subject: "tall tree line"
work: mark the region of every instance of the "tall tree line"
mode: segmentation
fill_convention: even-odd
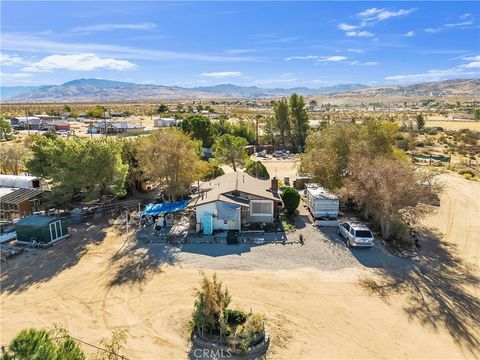
[[[308,115],[305,109],[305,105],[304,98],[294,92],[289,99],[283,98],[275,102],[274,109],[274,124],[279,133],[280,143],[283,147],[288,146],[296,148],[302,152],[305,146],[309,128]]]

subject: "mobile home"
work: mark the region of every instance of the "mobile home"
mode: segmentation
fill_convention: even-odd
[[[339,201],[338,197],[330,193],[324,188],[316,184],[306,184],[306,188],[305,192],[306,198],[306,204],[312,215],[316,219],[320,218],[335,219],[338,217],[339,209]]]

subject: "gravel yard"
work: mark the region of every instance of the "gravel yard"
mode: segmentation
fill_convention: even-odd
[[[218,270],[256,270],[260,269],[277,270],[309,267],[321,270],[333,270],[351,267],[382,267],[387,263],[405,264],[406,262],[389,254],[381,247],[377,245],[372,249],[348,249],[333,227],[319,229],[309,224],[304,224],[303,228],[286,234],[286,241],[284,245],[280,239],[285,235],[281,233],[260,235],[267,243],[263,245],[245,244],[235,245],[190,243],[179,245],[170,245],[163,243],[146,243],[139,242],[136,246],[147,248],[150,255],[155,261],[180,264],[185,266]],[[304,238],[304,245],[298,242],[300,233]]]

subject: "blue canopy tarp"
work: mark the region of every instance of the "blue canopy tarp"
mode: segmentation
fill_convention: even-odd
[[[183,210],[188,206],[189,200],[182,200],[184,201],[171,202],[156,204],[148,204],[145,209],[141,214],[141,216],[149,216],[158,215],[176,212]]]

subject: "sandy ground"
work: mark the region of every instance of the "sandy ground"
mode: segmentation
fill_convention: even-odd
[[[430,119],[426,121],[426,127],[441,127],[448,130],[470,129],[471,130],[480,131],[480,122],[476,121],[458,121],[446,120],[434,119],[430,120]]]
[[[480,274],[480,182],[468,181],[460,177],[448,175],[440,175],[439,180],[446,189],[441,196],[441,201],[442,205],[438,211],[425,219],[425,223],[441,232],[444,240],[453,245],[465,260]]]
[[[188,320],[193,308],[194,290],[200,279],[200,269],[210,275],[214,270],[228,287],[233,299],[232,305],[265,313],[272,338],[268,359],[377,359],[392,358],[441,359],[480,358],[480,336],[478,316],[480,310],[479,277],[464,265],[464,259],[473,264],[478,261],[478,222],[470,228],[479,205],[478,190],[465,180],[445,176],[449,187],[437,214],[428,219],[428,225],[440,227],[427,234],[435,240],[425,243],[416,260],[397,259],[386,253],[383,248],[348,250],[332,232],[323,233],[307,224],[300,230],[308,234],[307,245],[273,245],[225,253],[188,248],[174,248],[156,244],[143,244],[132,241],[122,248],[125,238],[118,230],[99,223],[77,229],[71,237],[52,248],[17,257],[2,267],[1,322],[1,344],[7,343],[20,329],[31,326],[50,326],[54,323],[61,323],[76,337],[94,343],[117,327],[126,327],[129,333],[125,355],[132,359],[184,359],[189,357]],[[467,222],[464,210],[471,216]],[[451,227],[443,228],[450,221]]]

